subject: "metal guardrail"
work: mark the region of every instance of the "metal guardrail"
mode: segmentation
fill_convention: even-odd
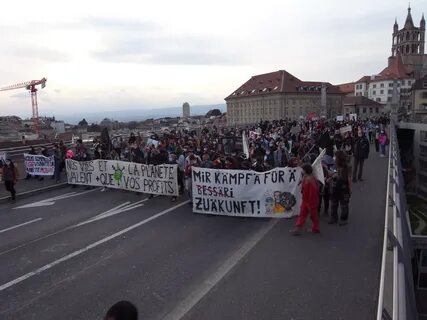
[[[418,320],[418,315],[416,305],[414,286],[411,261],[414,251],[411,238],[411,231],[409,223],[403,177],[398,142],[394,120],[390,127],[390,143],[388,165],[384,236],[382,258],[379,293],[378,297],[377,320]],[[389,275],[392,280],[392,307],[388,309],[384,306],[385,296],[386,270],[388,250],[390,246],[392,249],[393,260],[392,264],[393,276]],[[389,222],[390,217],[392,221],[391,226]]]

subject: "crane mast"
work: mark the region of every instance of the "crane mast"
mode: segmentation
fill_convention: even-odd
[[[33,126],[33,130],[36,134],[40,134],[39,117],[38,111],[37,90],[38,92],[37,86],[40,85],[42,89],[46,86],[47,78],[43,78],[40,80],[33,80],[4,87],[0,88],[0,91],[7,91],[19,89],[24,88],[29,91],[31,96],[32,112]]]

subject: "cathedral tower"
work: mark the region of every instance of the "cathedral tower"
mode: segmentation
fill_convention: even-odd
[[[411,73],[412,71],[416,77],[419,78],[425,69],[427,61],[425,54],[425,21],[423,13],[419,28],[415,26],[411,14],[411,8],[409,7],[406,19],[403,28],[399,30],[399,27],[396,19],[393,26],[392,43],[392,54],[388,61],[390,66],[399,52],[402,57],[403,62]]]

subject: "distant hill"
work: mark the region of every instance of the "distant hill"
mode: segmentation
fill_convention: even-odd
[[[87,112],[69,115],[62,115],[60,114],[56,115],[57,119],[63,120],[67,123],[76,124],[84,118],[90,123],[98,123],[105,118],[116,120],[121,122],[136,121],[140,121],[151,118],[174,117],[182,116],[182,107],[170,107],[168,108],[156,108],[148,109],[146,108],[138,110],[139,109],[110,111],[92,112]],[[226,112],[226,104],[213,104],[211,105],[197,105],[191,106],[190,111],[191,115],[204,115],[212,109],[218,109],[222,112]]]

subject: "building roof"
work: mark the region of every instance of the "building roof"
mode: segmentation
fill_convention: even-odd
[[[413,20],[411,14],[411,9],[412,8],[408,7],[408,14],[404,25],[404,29],[414,29],[414,25]]]
[[[364,76],[357,81],[354,83],[363,83],[361,82],[365,83],[369,83],[371,79],[371,77],[369,76]]]
[[[427,90],[427,75],[425,75],[425,76],[415,81],[414,86],[413,84],[412,90],[423,90],[421,89]]]
[[[377,75],[369,76],[364,76],[355,83],[368,83],[378,81],[394,80],[398,80],[412,78],[413,76],[407,69],[403,63],[402,58],[399,51],[396,56],[392,58],[392,63],[384,69]]]
[[[387,67],[379,74],[380,80],[394,80],[401,79],[410,78],[411,76],[410,72],[408,71],[406,67],[403,63],[402,58],[400,53],[399,51],[394,59],[393,59],[391,64]]]
[[[343,94],[338,87],[328,83],[309,81],[303,81],[284,70],[280,70],[274,72],[253,76],[246,82],[226,98],[225,99],[229,99],[245,97],[260,96],[279,93],[304,93],[311,92],[320,94],[321,90],[322,84],[326,85],[327,94]]]
[[[346,96],[344,99],[343,105],[346,106],[346,105],[357,106],[379,107],[384,105],[379,103],[364,96]]]
[[[340,91],[341,91],[346,94],[353,93],[354,93],[355,89],[355,83],[353,82],[349,83],[346,83],[337,85],[338,88],[339,86]]]

